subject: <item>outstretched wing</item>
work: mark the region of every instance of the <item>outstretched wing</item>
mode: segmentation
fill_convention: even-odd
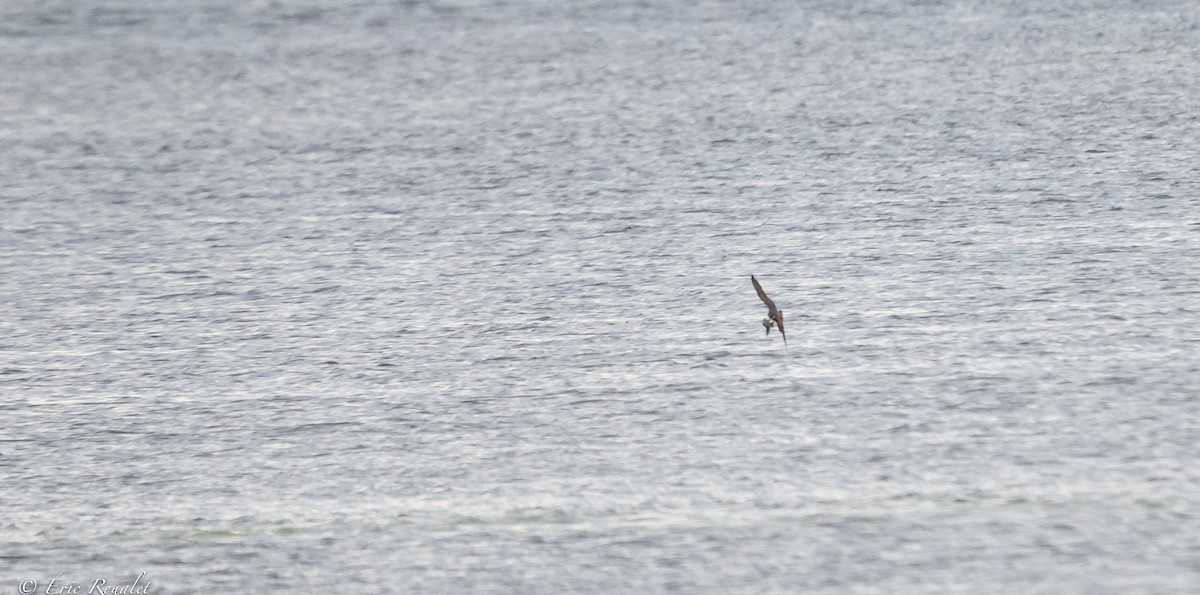
[[[786,335],[784,329],[782,316],[779,316],[776,320],[777,325],[780,333],[785,343],[787,343]]]
[[[770,317],[774,320],[777,309],[773,301],[768,297],[755,277],[752,275],[751,277],[753,285],[758,295],[768,308]],[[782,332],[782,325],[780,329]]]

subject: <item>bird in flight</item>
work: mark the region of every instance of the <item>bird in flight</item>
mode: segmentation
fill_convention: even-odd
[[[786,346],[787,341],[784,327],[783,312],[777,308],[773,301],[768,297],[755,277],[751,275],[752,283],[758,295],[768,308],[768,318],[763,319],[762,323],[766,331],[766,335],[769,335],[770,331],[773,326],[777,326]]]

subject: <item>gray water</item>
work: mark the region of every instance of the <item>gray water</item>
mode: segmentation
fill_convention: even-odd
[[[45,592],[53,585],[142,584],[148,592],[1200,593],[1200,337],[1200,7],[1194,2],[861,2],[223,1],[9,0],[0,13],[0,592]],[[763,332],[752,273],[785,312],[789,344]]]

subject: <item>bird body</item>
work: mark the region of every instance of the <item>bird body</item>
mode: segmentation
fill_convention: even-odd
[[[778,309],[773,301],[768,297],[755,277],[751,275],[752,283],[757,293],[760,298],[768,308],[768,317],[762,321],[766,331],[767,336],[773,326],[777,326],[786,346],[787,341],[784,327],[783,314],[782,310]]]

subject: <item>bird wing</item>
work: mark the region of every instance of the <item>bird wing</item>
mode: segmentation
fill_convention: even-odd
[[[773,319],[777,309],[773,301],[768,297],[755,277],[752,275],[751,277],[753,285],[760,299],[765,303],[769,310],[769,314]],[[782,332],[782,325],[780,329]]]
[[[784,329],[783,320],[781,316],[776,319],[776,323],[778,327],[780,333],[786,345],[787,342],[786,335]]]

